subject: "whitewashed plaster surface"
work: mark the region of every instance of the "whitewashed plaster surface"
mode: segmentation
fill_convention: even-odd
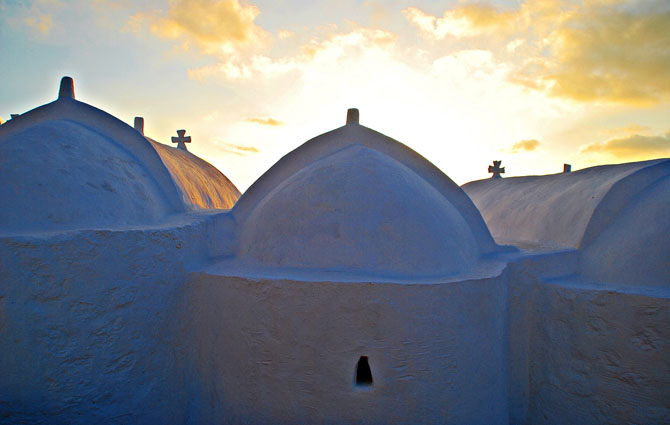
[[[277,279],[252,279],[206,273],[193,274],[186,291],[188,333],[192,338],[192,359],[203,386],[198,398],[197,423],[333,423],[351,423],[368,424],[401,423],[508,424],[506,365],[506,280],[498,275],[483,279],[430,285],[377,284],[370,282],[306,282]],[[359,387],[355,386],[355,368],[360,356],[368,356],[373,379],[373,386]]]
[[[560,247],[580,247],[593,241],[628,202],[637,202],[635,197],[649,188],[656,180],[670,174],[670,159],[660,159],[649,161],[592,167],[570,173],[551,175],[478,180],[466,184],[462,187],[480,211],[493,235],[498,241],[529,243]],[[667,194],[664,201],[668,201]]]
[[[392,158],[360,145],[352,145],[313,163],[290,177],[264,198],[253,210],[241,230],[239,256],[262,265],[359,271],[383,274],[400,274],[406,276],[447,275],[463,272],[476,266],[480,255],[476,240],[467,223],[460,213],[445,197],[419,176]]]
[[[231,209],[240,196],[240,192],[228,178],[212,165],[190,152],[162,144],[147,137],[169,171],[181,194],[184,203],[194,209],[202,208],[207,209]]]
[[[422,179],[425,183],[420,191],[412,196],[434,198],[433,194],[426,193],[425,185],[431,186],[445,198],[462,217],[474,237],[480,254],[498,252],[502,249],[495,243],[479,212],[468,197],[449,177],[427,160],[406,146],[395,140],[358,123],[358,110],[352,109],[349,113],[355,112],[356,118],[348,121],[346,125],[313,138],[285,156],[266,172],[244,193],[231,212],[240,228],[244,229],[246,221],[254,217],[252,210],[262,203],[264,199],[282,188],[286,181],[319,161],[345,148],[355,145],[359,145],[396,161],[400,166],[394,166],[393,173],[409,176],[415,174],[410,180],[416,182],[416,178]],[[322,178],[320,184],[312,186],[312,190],[318,189],[335,193],[342,189],[337,182],[330,185]],[[375,187],[361,187],[360,199],[363,200],[364,195],[371,195]],[[388,183],[382,190],[410,191],[401,184],[393,188]],[[309,202],[309,200],[300,198],[296,202]],[[376,183],[372,179],[368,184],[372,185]],[[406,220],[413,220],[411,214]],[[350,202],[356,201],[352,196]],[[414,183],[406,182],[410,186]],[[285,213],[278,210],[278,214]]]
[[[190,158],[156,146],[137,131],[99,110],[74,100],[67,84],[60,99],[0,125],[0,156],[10,189],[0,192],[4,205],[24,205],[0,216],[0,423],[136,423],[140,424],[271,423],[670,423],[668,281],[668,160],[588,169],[568,175],[506,179],[466,185],[476,203],[433,165],[403,145],[352,120],[346,126],[317,137],[283,158],[253,185],[230,212],[198,210],[216,198],[204,185],[212,169]],[[360,388],[353,381],[359,356],[368,356],[374,385]],[[502,248],[495,243],[475,203],[500,239],[524,241],[521,252]],[[77,197],[88,181],[99,186],[101,196],[95,205]],[[365,169],[365,175],[353,175],[356,189],[337,173]],[[297,223],[298,242],[277,225]],[[291,247],[289,260],[276,261],[283,243]],[[63,145],[71,138],[76,155],[73,162]],[[21,151],[22,143],[41,151],[35,156]],[[71,199],[60,205],[48,190]],[[48,218],[49,207],[68,219]],[[428,273],[442,257],[448,265]],[[336,237],[339,227],[342,246],[324,237]],[[403,246],[385,240],[396,233]],[[181,179],[197,174],[192,187]],[[453,238],[431,246],[431,238]],[[335,244],[327,259],[317,256]],[[104,167],[86,156],[115,165]],[[146,205],[135,210],[138,195]]]
[[[0,188],[0,233],[19,233],[75,229],[102,228],[155,223],[172,214],[203,208],[230,208],[240,194],[231,182],[211,165],[188,153],[175,153],[176,149],[147,140],[141,133],[105,112],[74,99],[72,81],[66,77],[62,81],[59,99],[18,116],[0,126],[0,179],[5,182]]]
[[[195,393],[183,361],[186,351],[178,318],[183,307],[183,286],[189,273],[212,249],[210,236],[215,233],[215,215],[184,215],[161,227],[118,230],[89,230],[28,236],[0,236],[0,392],[0,423],[21,424],[92,424],[185,424],[190,399]]]
[[[509,297],[510,424],[660,424],[670,422],[670,292],[666,289],[616,286],[586,280],[575,275],[546,279],[525,272],[521,267],[510,280]]]

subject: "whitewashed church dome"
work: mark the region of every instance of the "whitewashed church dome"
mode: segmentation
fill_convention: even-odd
[[[522,245],[579,249],[581,273],[592,280],[626,285],[670,287],[670,263],[667,258],[670,251],[670,216],[667,211],[670,204],[670,158],[592,167],[574,172],[551,175],[488,179],[467,183],[463,188],[480,209],[493,235],[502,243],[516,243]]]
[[[211,165],[204,166],[202,161],[187,153],[157,152],[158,148],[138,131],[105,112],[74,99],[73,79],[63,77],[58,100],[17,116],[0,126],[0,179],[4,182],[0,187],[0,233],[14,233],[95,228],[105,228],[154,223],[171,214],[207,207],[197,202],[210,199],[206,194],[213,190],[201,187],[206,184],[199,176],[193,181],[186,180],[194,174],[189,172],[189,167],[206,176],[213,173]],[[235,200],[240,194],[231,184],[219,191],[229,192]],[[171,161],[185,171],[180,176],[170,172]],[[227,206],[213,205],[208,207],[231,208],[231,201]],[[177,150],[166,146],[162,150]]]
[[[247,262],[264,266],[327,270],[391,276],[444,276],[462,273],[475,268],[482,254],[497,249],[480,215],[464,192],[432,164],[399,142],[358,124],[356,110],[351,110],[348,125],[312,139],[286,156],[261,177],[240,199],[232,212],[239,225],[237,256]]]

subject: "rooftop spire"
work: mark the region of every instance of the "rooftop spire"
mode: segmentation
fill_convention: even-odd
[[[134,129],[141,133],[143,136],[144,134],[144,118],[142,117],[135,117],[134,120]]]
[[[347,112],[347,118],[346,123],[347,125],[352,124],[359,124],[359,110],[355,108],[349,108]]]
[[[68,98],[71,99],[75,99],[74,86],[73,80],[70,76],[65,76],[61,79],[59,92],[58,99]]]

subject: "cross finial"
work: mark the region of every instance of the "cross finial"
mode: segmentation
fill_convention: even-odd
[[[494,160],[493,162],[493,166],[489,166],[488,168],[488,172],[493,174],[491,178],[502,178],[501,174],[506,172],[505,171],[505,167],[500,168],[500,165],[502,161],[498,160],[499,161]]]
[[[134,120],[134,129],[141,133],[140,134],[144,135],[144,118],[142,117],[135,117]]]
[[[177,148],[180,149],[187,151],[187,149],[185,145],[185,143],[191,143],[191,136],[184,136],[186,131],[187,130],[181,129],[177,131],[178,137],[172,137],[172,143],[178,143]]]

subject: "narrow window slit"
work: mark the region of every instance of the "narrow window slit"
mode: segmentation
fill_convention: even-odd
[[[361,356],[356,366],[356,386],[373,386],[373,379],[367,356]]]

